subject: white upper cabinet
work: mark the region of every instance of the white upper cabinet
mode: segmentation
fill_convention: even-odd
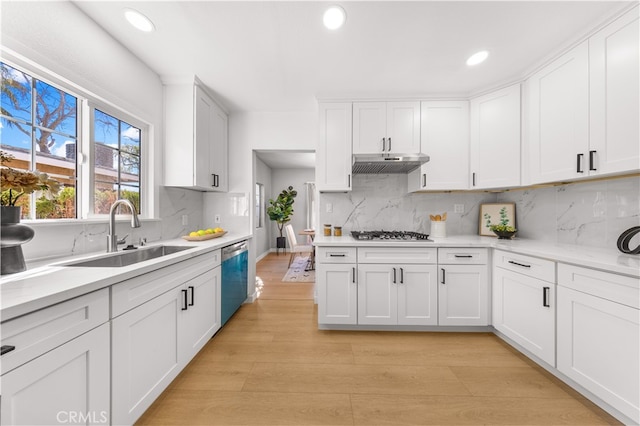
[[[227,155],[228,149],[227,133],[228,119],[226,114],[205,91],[196,80],[196,83],[165,84],[165,154],[164,185],[209,191],[228,191]]]
[[[480,189],[520,186],[521,118],[521,92],[520,83],[471,100],[470,105],[470,189]]]
[[[453,190],[468,189],[469,185],[469,101],[427,101],[421,103],[421,152],[430,156],[430,161],[408,174],[408,191],[413,192],[423,190]]]
[[[319,138],[316,151],[317,155],[316,168],[316,187],[320,192],[341,191],[351,191],[352,153],[352,103],[319,103]]]
[[[411,101],[407,102],[353,102],[353,154],[375,154],[379,153],[400,154],[420,153],[420,101]]]
[[[589,175],[601,175],[635,171],[640,168],[640,134],[638,122],[640,115],[640,41],[639,8],[637,6],[597,33],[589,39],[590,113],[590,123],[589,170]]]
[[[529,170],[531,183],[551,182],[575,178],[589,174],[587,160],[589,141],[589,89],[588,42],[585,41],[540,70],[527,80],[529,123],[528,141],[529,147]]]

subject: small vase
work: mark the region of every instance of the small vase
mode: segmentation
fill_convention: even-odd
[[[512,238],[516,233],[518,231],[498,231],[494,230],[493,232],[498,236],[498,239],[512,239]]]
[[[26,267],[21,245],[29,241],[34,237],[35,233],[33,229],[26,225],[20,224],[21,212],[21,207],[17,206],[0,206],[0,252],[1,256],[0,269],[0,275],[5,275],[25,271]]]

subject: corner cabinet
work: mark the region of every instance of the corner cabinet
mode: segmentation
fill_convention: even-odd
[[[196,78],[195,82],[164,85],[165,125],[164,177],[164,185],[207,191],[227,192],[228,188],[228,117],[206,92],[201,83]]]
[[[408,192],[436,190],[460,190],[469,188],[469,101],[427,101],[421,103],[421,152],[430,156],[430,161],[408,174]]]
[[[420,101],[407,101],[403,102],[353,102],[353,154],[375,154],[379,153],[398,154],[411,154],[420,152]]]
[[[316,151],[317,155],[316,168],[316,189],[321,192],[342,192],[351,191],[352,183],[352,103],[319,103],[319,138]]]
[[[472,99],[470,103],[470,189],[484,189],[514,187],[520,186],[521,181],[521,170],[520,166],[521,156],[521,87],[519,83],[480,97]]]

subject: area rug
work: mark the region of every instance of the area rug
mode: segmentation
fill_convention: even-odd
[[[315,282],[315,270],[305,271],[308,261],[308,256],[296,256],[293,261],[287,272],[281,281],[286,282]]]

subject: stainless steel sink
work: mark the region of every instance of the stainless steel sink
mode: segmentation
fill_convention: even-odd
[[[175,253],[192,248],[187,246],[167,246],[164,245],[119,252],[116,254],[110,254],[97,258],[65,264],[64,266],[87,267],[122,267]]]

